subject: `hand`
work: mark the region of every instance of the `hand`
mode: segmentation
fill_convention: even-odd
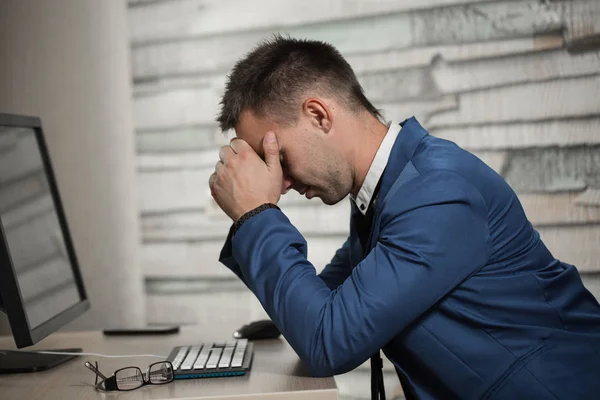
[[[235,222],[247,212],[265,203],[277,204],[281,195],[281,189],[283,174],[280,161],[279,148],[274,132],[268,132],[263,139],[263,146],[265,157],[264,162],[248,143],[241,139],[233,139],[228,146],[221,147],[219,154],[220,160],[216,165],[215,172],[209,177],[209,183],[211,194],[221,209]]]

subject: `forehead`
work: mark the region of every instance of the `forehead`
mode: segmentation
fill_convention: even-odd
[[[266,133],[270,131],[277,132],[277,125],[266,118],[259,118],[251,110],[245,110],[240,115],[239,123],[234,127],[237,137],[247,142],[258,154],[262,156],[263,150],[262,141]]]

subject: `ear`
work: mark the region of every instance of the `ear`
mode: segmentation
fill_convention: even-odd
[[[332,127],[333,119],[333,115],[329,106],[325,100],[320,98],[313,97],[305,100],[303,104],[303,114],[310,118],[312,124],[318,129],[328,134]]]

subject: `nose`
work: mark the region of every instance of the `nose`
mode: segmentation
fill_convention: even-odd
[[[292,188],[294,183],[294,179],[288,175],[284,173],[283,176],[281,194],[284,195]]]

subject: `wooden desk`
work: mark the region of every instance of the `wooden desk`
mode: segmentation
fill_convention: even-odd
[[[98,361],[100,371],[108,377],[117,369],[126,366],[138,366],[143,370],[158,359],[149,357],[112,359],[89,356],[80,356],[50,370],[36,373],[5,375],[0,375],[0,400],[23,399],[58,399],[62,400],[83,399],[241,399],[298,400],[296,399],[337,400],[337,388],[333,377],[323,378],[310,377],[289,344],[282,339],[255,342],[254,359],[250,370],[245,376],[180,380],[161,386],[146,386],[130,392],[97,392],[93,386],[95,375],[82,365],[86,360]],[[200,327],[183,327],[178,335],[127,337],[105,336],[99,332],[83,332],[55,333],[37,345],[27,349],[49,349],[75,347],[83,348],[85,352],[109,354],[150,354],[167,355],[173,346],[194,344],[206,340],[225,340],[231,338],[231,330],[225,330],[221,327],[206,327],[205,331]],[[13,337],[0,337],[0,349],[14,349]]]

